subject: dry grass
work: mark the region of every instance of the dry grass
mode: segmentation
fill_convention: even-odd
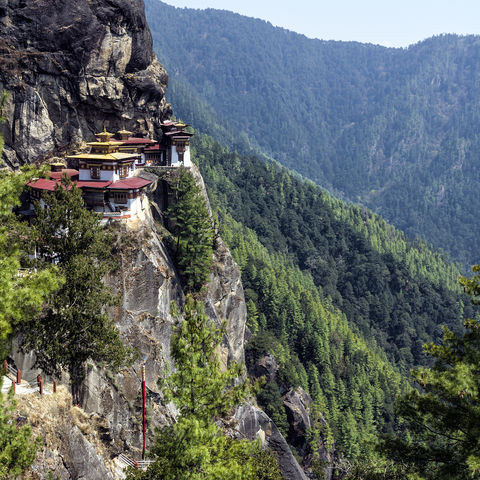
[[[106,465],[110,464],[111,453],[108,445],[101,441],[99,430],[108,427],[106,420],[95,414],[89,414],[79,407],[72,405],[72,398],[66,386],[58,386],[56,394],[42,395],[38,393],[15,396],[17,404],[16,410],[18,414],[26,418],[27,423],[32,427],[33,435],[41,437],[46,448],[53,452],[61,452],[64,437],[74,426],[78,427],[87,440],[94,446],[96,451],[104,460]]]

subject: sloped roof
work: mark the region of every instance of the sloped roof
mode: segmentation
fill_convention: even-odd
[[[48,172],[49,177],[52,179],[61,179],[61,177],[65,174],[69,176],[70,178],[79,174],[78,170],[72,169],[63,169],[60,171],[54,171]]]
[[[124,144],[152,144],[156,143],[155,141],[148,138],[132,137],[128,137],[130,138],[124,140],[120,140],[117,142]]]
[[[39,179],[28,182],[27,185],[28,186],[35,189],[39,190],[54,191],[55,187],[56,186],[60,184],[60,183],[57,179],[51,180],[52,179],[47,179],[39,178]]]
[[[131,159],[132,160],[136,159],[140,155],[136,154],[129,153],[113,152],[115,153],[101,154],[97,153],[79,154],[67,157],[68,158],[82,159],[89,160],[114,161],[125,160]]]
[[[113,182],[109,181],[77,181],[76,184],[78,188],[88,187],[89,188],[94,188],[103,189],[105,188]]]
[[[107,188],[111,189],[136,189],[144,187],[154,182],[138,177],[132,177],[126,179],[120,180],[113,183]]]

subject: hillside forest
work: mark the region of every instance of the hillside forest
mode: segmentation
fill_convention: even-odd
[[[241,268],[248,310],[248,325],[254,337],[247,345],[247,367],[252,368],[261,356],[273,354],[281,367],[276,379],[266,384],[258,396],[259,401],[288,437],[288,426],[280,397],[291,387],[301,386],[312,395],[318,411],[325,415],[329,423],[327,437],[335,440],[337,448],[349,459],[375,458],[374,444],[381,433],[392,433],[399,428],[394,412],[395,398],[409,389],[409,370],[415,366],[432,364],[423,348],[424,343],[440,341],[443,335],[441,324],[461,333],[461,318],[475,315],[474,309],[457,284],[459,273],[454,266],[424,244],[411,240],[369,210],[337,200],[312,182],[299,179],[277,164],[232,152],[208,136],[194,136],[194,152],[206,184],[213,209],[217,215],[221,233]]]
[[[365,205],[411,237],[418,237],[445,251],[467,271],[476,262],[480,244],[476,212],[480,206],[476,188],[480,137],[478,133],[480,92],[478,83],[480,50],[480,37],[447,35],[434,37],[406,48],[387,48],[376,45],[345,42],[313,40],[262,21],[221,10],[199,10],[175,8],[156,0],[146,0],[146,9],[157,55],[170,73],[169,97],[178,116],[221,142],[243,153],[254,152],[271,157],[327,189],[338,197]]]

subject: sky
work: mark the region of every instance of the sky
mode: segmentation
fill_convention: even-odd
[[[203,8],[213,8],[233,11],[244,15],[270,21],[273,25],[286,28],[313,38],[333,40],[355,41],[378,44],[391,47],[404,47],[432,36],[444,33],[471,34],[480,34],[480,0],[297,0],[291,1],[277,0],[162,0],[176,7]]]

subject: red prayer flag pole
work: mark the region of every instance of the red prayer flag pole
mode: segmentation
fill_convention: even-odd
[[[145,391],[145,365],[143,365],[142,368],[142,388],[143,410],[143,442],[142,455],[142,459],[145,460],[146,441],[145,434],[146,436],[145,417],[145,396],[146,398]]]

